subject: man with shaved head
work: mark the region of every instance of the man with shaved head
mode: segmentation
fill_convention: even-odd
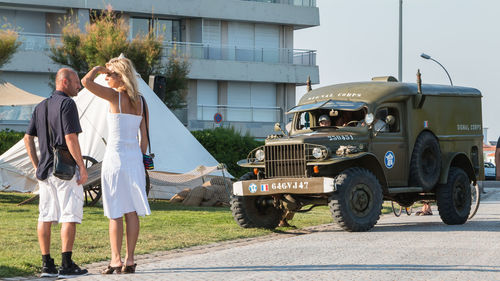
[[[62,68],[56,74],[56,89],[51,96],[36,106],[24,139],[28,154],[35,169],[39,188],[39,214],[37,232],[43,262],[41,277],[52,277],[67,278],[80,275],[84,275],[88,273],[87,269],[82,269],[72,261],[72,253],[76,230],[76,225],[81,223],[83,215],[83,202],[84,194],[82,185],[87,179],[87,172],[83,162],[77,134],[82,133],[76,103],[70,98],[76,96],[81,88],[80,81],[75,71],[68,68]],[[77,165],[76,173],[71,180],[65,180],[58,178],[52,173],[53,165],[53,147],[60,147],[67,148]],[[50,255],[51,227],[52,223],[61,223],[62,264],[59,271]],[[38,139],[40,157],[38,159],[34,138]]]

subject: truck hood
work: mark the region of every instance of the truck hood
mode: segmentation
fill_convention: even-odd
[[[266,140],[265,144],[268,145],[296,144],[305,143],[323,145],[330,148],[337,148],[341,145],[356,145],[362,143],[368,143],[370,137],[369,130],[365,127],[350,127],[348,128],[343,128],[334,130],[330,128],[326,129],[318,129],[318,130],[302,134],[296,134],[292,136],[286,137],[269,136]]]

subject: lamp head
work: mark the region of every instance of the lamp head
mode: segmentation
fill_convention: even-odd
[[[425,59],[431,59],[431,56],[428,55],[424,53],[423,52],[420,56]]]

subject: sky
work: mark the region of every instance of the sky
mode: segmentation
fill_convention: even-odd
[[[434,61],[421,59],[420,54],[425,53],[441,63],[449,73],[454,85],[477,88],[483,93],[482,106],[483,127],[488,128],[487,140],[497,140],[500,134],[500,0],[403,0],[403,82],[415,82],[417,69],[421,70],[423,83],[440,84],[449,84],[449,80],[444,70]],[[376,76],[398,76],[399,0],[317,0],[320,14],[320,26],[294,31],[294,48],[316,50],[321,83],[313,88],[339,83],[359,81],[367,81]],[[297,87],[297,102],[305,92],[305,87]]]

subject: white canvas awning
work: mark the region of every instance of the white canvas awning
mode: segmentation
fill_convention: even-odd
[[[8,82],[4,81],[0,79],[0,106],[7,106],[30,105],[37,104],[45,98],[43,97],[32,94],[21,89]]]

